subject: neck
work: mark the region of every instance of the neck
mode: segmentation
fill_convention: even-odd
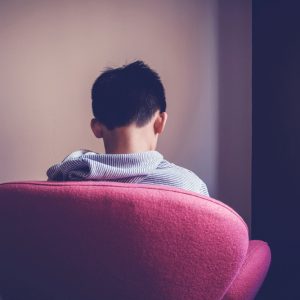
[[[118,128],[106,133],[103,137],[104,141],[104,145],[106,154],[124,154],[135,153],[140,152],[151,151],[155,150],[157,141],[157,137],[151,136],[151,132],[149,133],[145,130],[137,128],[134,129],[126,127],[124,128]]]

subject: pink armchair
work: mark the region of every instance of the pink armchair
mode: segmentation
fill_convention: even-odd
[[[105,299],[171,300],[228,299],[245,300],[254,298],[264,280],[269,267],[271,256],[268,244],[262,241],[249,241],[247,226],[239,215],[232,209],[223,203],[213,199],[182,190],[163,186],[127,184],[109,182],[18,182],[0,184],[0,294],[3,300],[18,299]]]

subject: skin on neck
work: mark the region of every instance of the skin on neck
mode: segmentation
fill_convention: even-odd
[[[127,126],[119,127],[112,130],[107,129],[105,126],[95,119],[91,119],[91,128],[94,134],[98,138],[103,138],[105,150],[106,154],[125,154],[149,151],[155,150],[157,145],[158,137],[164,130],[167,118],[167,113],[157,111],[151,119],[147,124],[141,127],[137,127],[135,123],[131,124]]]

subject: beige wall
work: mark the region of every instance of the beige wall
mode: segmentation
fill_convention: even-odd
[[[35,179],[44,181],[46,169],[66,156],[70,152],[80,148],[85,148],[100,152],[103,151],[103,145],[93,138],[89,128],[89,121],[91,117],[90,100],[90,89],[94,80],[106,66],[118,66],[140,58],[160,73],[165,86],[167,97],[169,118],[166,130],[160,141],[158,150],[169,160],[193,170],[207,183],[210,193],[214,197],[219,197],[221,159],[227,159],[219,154],[219,115],[220,100],[219,85],[219,23],[220,7],[217,0],[161,1],[132,0],[70,1],[20,1],[0,2],[1,73],[0,88],[1,148],[0,153],[1,166],[0,181],[23,180]],[[249,193],[250,179],[249,167],[241,177],[234,177],[230,180],[230,166],[227,175],[222,179],[223,183],[230,182],[229,189],[233,190],[242,182],[245,187],[240,194],[229,193],[229,198],[223,191],[221,200],[235,207],[249,223],[250,219],[250,197]],[[229,101],[242,103],[250,99],[249,88],[251,84],[247,76],[238,95]],[[249,119],[233,120],[233,126],[239,126],[244,137],[250,141]],[[250,57],[246,51],[246,62],[238,62],[238,73],[249,72]],[[241,34],[246,30],[250,41],[250,18],[242,24]],[[249,142],[243,155],[244,164],[248,166],[250,161]],[[250,1],[241,1],[244,10],[249,10]],[[250,113],[247,105],[245,114],[249,117]],[[232,47],[244,47],[238,43]],[[231,65],[226,72],[231,72]]]

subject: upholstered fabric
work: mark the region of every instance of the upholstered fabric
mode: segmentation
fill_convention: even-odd
[[[271,253],[268,244],[262,241],[256,240],[252,240],[249,244],[247,255],[242,267],[233,283],[230,287],[225,296],[223,300],[238,299],[249,300],[254,299],[258,291],[266,276],[271,260]]]
[[[20,182],[0,185],[0,294],[4,300],[15,299],[145,299],[188,300],[211,299],[251,299],[261,284],[268,269],[270,260],[270,254],[268,245],[259,241],[249,242],[247,226],[238,214],[222,202],[190,192],[170,187],[149,185],[100,182]]]

